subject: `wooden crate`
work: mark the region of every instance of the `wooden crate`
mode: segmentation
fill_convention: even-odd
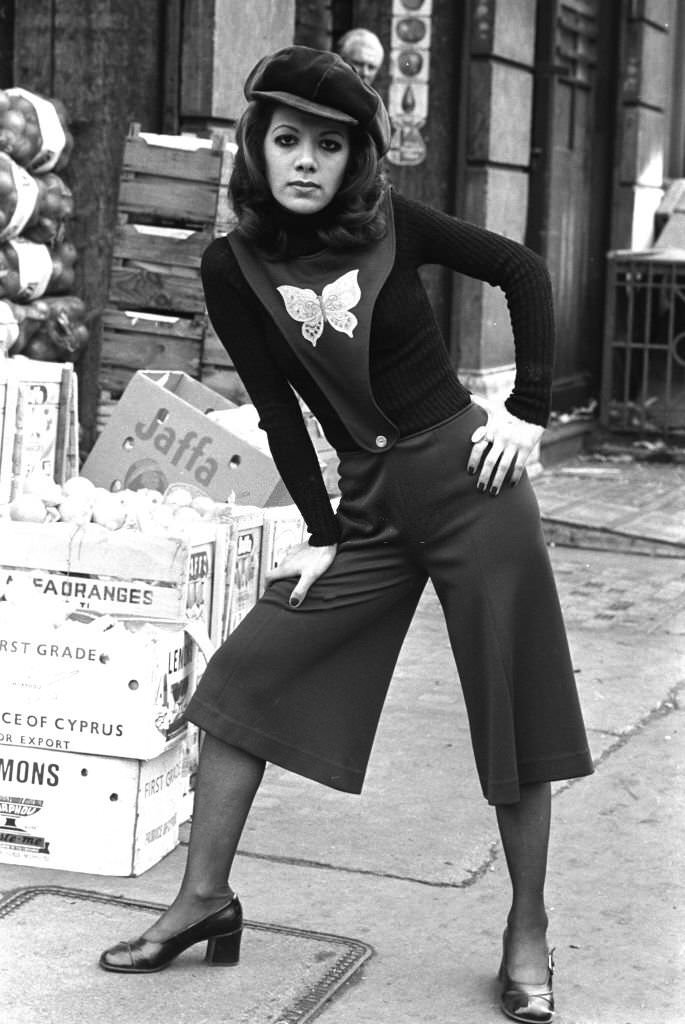
[[[207,230],[211,235],[229,231],[233,219],[225,192],[232,167],[234,147],[220,134],[210,140],[188,135],[162,135],[140,132],[137,125],[132,125],[124,149],[117,215],[128,222],[178,225]]]
[[[139,133],[134,126],[125,144],[117,212],[118,227],[115,234],[108,304],[113,308],[148,310],[179,313],[205,313],[199,273],[201,255],[214,235],[228,230],[231,222],[226,193],[234,153],[220,135],[211,140],[190,136],[174,136]]]
[[[203,337],[206,329],[206,318],[201,313],[192,317],[156,315],[143,310],[138,312],[108,309],[103,313],[103,333],[101,375],[101,386],[114,399],[118,399],[137,370],[180,370],[195,378],[199,377]]]
[[[248,394],[224,347],[215,332],[209,321],[203,339],[200,378],[205,385],[239,405],[250,401]]]
[[[110,391],[102,388],[100,390],[95,429],[96,439],[100,435],[107,426],[117,404]]]
[[[202,363],[217,365],[213,354],[205,360],[203,350],[208,324],[200,275],[201,255],[214,236],[228,231],[233,220],[227,196],[227,185],[232,167],[234,147],[220,134],[211,139],[142,133],[133,125],[124,149],[108,300],[102,321],[101,387],[113,401],[118,399],[137,369],[175,369],[200,379]]]
[[[210,323],[208,323],[203,342],[203,350],[202,363],[217,367],[232,368],[232,363],[229,356]]]
[[[200,278],[200,263],[202,254],[212,237],[206,231],[121,223],[116,230],[108,300],[109,307],[142,310],[172,310],[182,313],[197,314],[206,312]]]

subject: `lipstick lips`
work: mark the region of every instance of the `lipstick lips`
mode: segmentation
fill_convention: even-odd
[[[288,183],[292,187],[312,189],[319,189],[320,187],[317,183],[312,181],[299,180],[295,180]]]

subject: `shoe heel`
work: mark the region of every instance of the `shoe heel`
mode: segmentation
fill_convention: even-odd
[[[207,940],[206,960],[210,965],[225,966],[231,966],[239,963],[242,928],[230,934],[212,937]]]

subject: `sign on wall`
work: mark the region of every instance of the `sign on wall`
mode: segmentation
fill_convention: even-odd
[[[431,26],[433,0],[393,0],[390,60],[390,81],[388,107],[393,129],[390,148],[387,157],[390,162],[397,165],[411,166],[422,163],[426,155],[426,146],[421,131],[428,117]]]

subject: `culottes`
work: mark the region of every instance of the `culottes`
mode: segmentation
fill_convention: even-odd
[[[275,581],[211,659],[185,716],[213,736],[271,762],[339,790],[360,793],[377,726],[398,655],[426,581],[431,580],[443,609],[467,710],[476,766],[484,796],[493,804],[518,802],[520,784],[588,775],[593,771],[563,621],[533,489],[525,473],[516,487],[506,483],[497,497],[479,491],[466,469],[472,431],[486,419],[482,408],[473,404],[442,424],[406,438],[384,453],[341,453],[339,518],[341,539],[335,561],[296,610],[287,603],[296,579]]]

